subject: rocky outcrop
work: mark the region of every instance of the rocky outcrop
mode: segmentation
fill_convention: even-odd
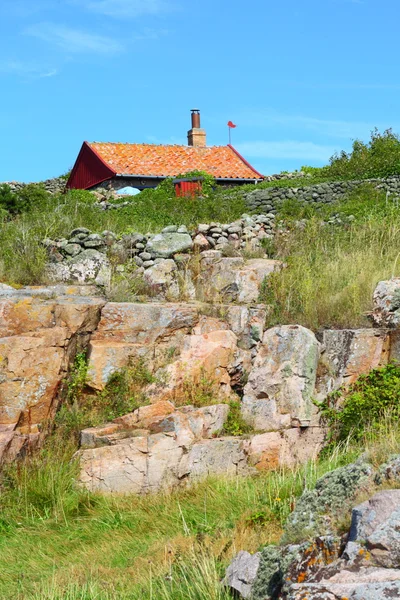
[[[28,443],[36,440],[45,422],[52,418],[57,404],[58,390],[67,373],[69,365],[77,351],[85,347],[92,332],[96,329],[100,316],[100,312],[105,302],[101,299],[76,294],[77,288],[60,287],[56,288],[60,295],[53,299],[51,290],[30,288],[17,291],[0,290],[0,432],[2,439],[1,446],[4,460],[8,457],[14,458]]]
[[[259,435],[249,436],[245,439],[238,437],[219,437],[227,421],[230,408],[228,404],[217,404],[202,408],[187,406],[177,408],[169,401],[159,401],[154,404],[140,408],[103,426],[83,430],[81,434],[82,449],[77,454],[81,465],[80,483],[90,490],[105,493],[132,493],[145,494],[197,481],[211,475],[237,476],[272,469],[282,466],[292,466],[310,459],[323,442],[323,430],[311,430],[301,432],[297,429],[288,430],[282,438],[279,433],[265,436],[277,435],[275,440]]]
[[[400,490],[394,489],[380,491],[353,509],[349,533],[341,537],[334,532],[334,523],[329,520],[341,511],[356,496],[370,491],[372,487],[373,466],[359,462],[329,473],[317,482],[316,489],[304,492],[286,525],[283,542],[291,540],[287,545],[268,546],[253,556],[241,551],[228,568],[223,584],[240,597],[255,600],[341,600],[345,598],[357,600],[374,600],[378,598],[397,598],[400,593],[400,513],[399,508]],[[300,518],[302,529],[297,529],[295,533],[300,532],[303,540],[316,532],[315,527],[311,530],[308,526],[310,513],[314,515],[311,520],[317,528],[325,527],[326,534],[310,540],[293,543],[293,523]],[[392,462],[398,461],[400,457],[395,457]]]
[[[392,346],[395,335],[390,333],[385,329],[368,329],[352,330],[347,329],[343,330],[326,330],[321,333],[321,357],[318,368],[318,375],[316,388],[317,396],[322,399],[328,394],[338,389],[342,386],[346,387],[355,382],[361,374],[367,374],[370,370],[387,364],[389,358],[393,358]]]
[[[225,303],[234,302],[242,304],[254,303],[258,301],[261,286],[265,279],[275,271],[283,267],[280,261],[264,259],[254,259],[246,260],[241,257],[224,258],[219,251],[210,251],[201,253],[201,266],[199,275],[196,281],[197,297],[200,301]]]
[[[242,417],[257,430],[266,431],[271,431],[289,428],[293,425],[306,426],[310,425],[313,411],[312,399],[316,378],[319,355],[319,344],[312,332],[300,326],[277,326],[265,332],[246,385],[242,402]]]
[[[224,586],[228,588],[233,592],[240,595],[241,598],[246,599],[250,598],[253,584],[256,578],[259,566],[261,553],[256,553],[252,555],[245,551],[240,551],[236,556],[227,569],[225,577],[223,581]]]
[[[390,280],[379,282],[373,294],[373,311],[371,316],[375,326],[394,328],[399,327],[400,323],[400,278],[393,278]]]

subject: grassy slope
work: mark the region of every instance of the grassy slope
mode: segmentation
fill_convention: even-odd
[[[218,583],[223,567],[240,548],[255,552],[260,546],[278,541],[283,523],[296,496],[300,494],[305,484],[311,486],[317,477],[352,457],[337,456],[302,469],[234,479],[210,479],[188,490],[142,498],[134,496],[107,498],[88,494],[76,488],[73,483],[76,467],[69,460],[70,454],[58,448],[52,441],[51,449],[22,467],[10,471],[0,501],[1,512],[0,561],[2,568],[0,583],[0,598],[65,598],[68,590],[72,598],[117,598],[177,600],[198,600],[206,598],[223,598]],[[197,576],[198,590],[192,579]]]
[[[278,542],[284,522],[294,503],[305,487],[310,488],[323,473],[350,462],[365,449],[375,467],[383,463],[391,454],[400,452],[400,426],[384,418],[379,428],[369,430],[356,447],[344,443],[326,457],[298,469],[277,471],[244,478],[212,478],[185,490],[145,497],[130,496],[109,498],[90,494],[75,487],[76,464],[70,460],[73,447],[66,447],[53,439],[42,453],[19,467],[14,467],[6,473],[0,498],[0,563],[2,567],[0,581],[0,598],[96,600],[229,600],[219,583],[227,563],[241,548],[253,552],[266,544]],[[350,505],[343,508],[338,525],[343,531],[349,525]]]
[[[262,299],[273,307],[268,324],[298,323],[315,330],[325,327],[353,328],[370,326],[366,314],[372,310],[372,293],[378,281],[400,275],[399,247],[400,243],[400,211],[396,203],[386,201],[385,195],[365,186],[343,202],[327,206],[318,212],[308,207],[304,210],[294,203],[286,205],[293,215],[289,220],[307,215],[308,220],[304,228],[292,227],[289,232],[276,238],[273,256],[284,261],[288,267],[268,281]],[[320,221],[328,218],[335,213],[355,216],[355,220],[346,225],[326,225]]]

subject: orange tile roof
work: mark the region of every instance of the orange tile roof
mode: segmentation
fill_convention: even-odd
[[[226,179],[259,179],[264,177],[257,171],[231,146],[196,147],[176,145],[164,145],[92,142],[88,144],[107,165],[119,175],[173,177],[194,170],[203,170],[217,178]]]

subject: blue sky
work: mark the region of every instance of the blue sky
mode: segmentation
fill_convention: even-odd
[[[227,120],[237,123],[232,142],[259,171],[267,174],[300,167],[305,164],[323,165],[336,150],[349,149],[353,138],[368,139],[371,129],[392,127],[400,133],[399,95],[400,87],[398,38],[399,0],[19,0],[0,0],[0,180],[34,181],[61,174],[72,166],[83,140],[161,143],[186,143],[191,107],[199,108],[210,146],[228,143]]]

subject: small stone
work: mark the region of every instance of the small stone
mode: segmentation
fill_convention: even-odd
[[[143,243],[139,242],[137,243],[136,243],[135,247],[137,248],[135,249],[144,250],[145,246]]]
[[[90,234],[90,230],[86,228],[82,227],[81,228],[77,228],[71,231],[70,236],[71,237],[72,237],[79,234],[86,234],[86,235]]]
[[[209,230],[210,226],[207,224],[199,224],[197,227],[198,234],[199,233],[207,233]]]
[[[84,247],[87,248],[100,248],[105,246],[105,245],[104,241],[100,238],[101,239],[97,239],[89,240],[89,239],[83,243]]]
[[[139,257],[144,261],[148,261],[152,260],[152,255],[148,252],[143,252],[139,254]]]
[[[75,256],[81,252],[81,246],[78,244],[70,243],[66,245],[65,245],[63,249],[65,253],[71,256]]]
[[[228,233],[231,234],[236,234],[241,233],[242,229],[240,226],[230,226],[228,229]]]
[[[147,268],[151,267],[155,264],[153,260],[148,260],[143,262],[143,267],[147,269]]]
[[[204,235],[199,233],[200,234],[197,234],[193,240],[193,248],[196,250],[200,250],[200,251],[208,249],[210,245],[209,241],[208,241]]]
[[[144,263],[144,262],[139,256],[135,256],[133,259],[134,263],[139,267],[142,267]]]
[[[225,245],[229,243],[227,239],[228,238],[226,238],[222,236],[217,239],[217,245]]]
[[[171,225],[162,229],[161,233],[174,233],[178,231],[178,227],[175,225]],[[181,233],[187,233],[185,232],[187,231],[183,232]]]

